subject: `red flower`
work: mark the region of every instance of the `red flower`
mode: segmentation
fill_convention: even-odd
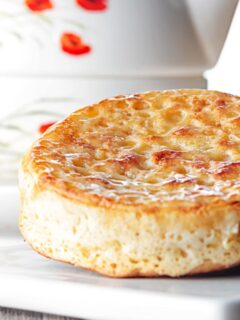
[[[107,9],[107,0],[76,0],[77,4],[86,10],[93,11],[103,11]]]
[[[41,135],[42,134],[51,126],[57,122],[55,121],[51,121],[49,122],[43,123],[39,126],[38,131]]]
[[[78,35],[71,33],[64,33],[61,37],[60,41],[61,43],[61,47],[63,51],[69,54],[75,55],[79,55],[88,53],[91,51],[91,47],[88,45],[86,45]]]
[[[42,11],[46,10],[51,9],[53,8],[53,4],[51,0],[25,0],[25,3],[28,8],[32,11]]]

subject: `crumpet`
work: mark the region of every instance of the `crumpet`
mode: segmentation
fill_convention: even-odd
[[[23,159],[19,175],[22,206],[19,225],[24,238],[36,251],[45,256],[114,277],[147,276],[178,276],[224,269],[240,263],[240,97],[219,92],[203,90],[173,90],[171,91],[156,91],[128,96],[119,96],[76,111],[47,130],[33,145]]]

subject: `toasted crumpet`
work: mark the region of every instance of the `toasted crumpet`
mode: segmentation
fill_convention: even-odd
[[[240,263],[240,97],[214,91],[187,90],[155,91],[127,96],[120,96],[77,110],[62,121],[57,123],[47,130],[33,145],[23,158],[19,176],[22,205],[19,226],[24,237],[34,250],[45,256],[114,277],[149,276],[178,276],[196,273],[203,273],[228,268]]]

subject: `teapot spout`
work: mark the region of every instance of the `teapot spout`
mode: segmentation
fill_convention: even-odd
[[[208,61],[209,68],[213,67],[216,63],[218,59],[224,44],[238,1],[239,0],[211,0],[207,1],[197,0],[186,0],[186,4],[188,9],[190,18],[192,22],[194,29]]]

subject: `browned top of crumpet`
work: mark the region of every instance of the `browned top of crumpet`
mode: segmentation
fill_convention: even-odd
[[[153,204],[159,205],[174,202],[211,202],[219,199],[236,204],[240,199],[240,97],[214,91],[200,90],[173,90],[171,91],[155,91],[127,96],[121,96],[104,100],[97,104],[77,110],[62,121],[51,127],[32,147],[23,162],[23,168],[35,175],[39,187],[48,188],[85,203],[90,203],[94,205],[114,205],[133,206]]]

